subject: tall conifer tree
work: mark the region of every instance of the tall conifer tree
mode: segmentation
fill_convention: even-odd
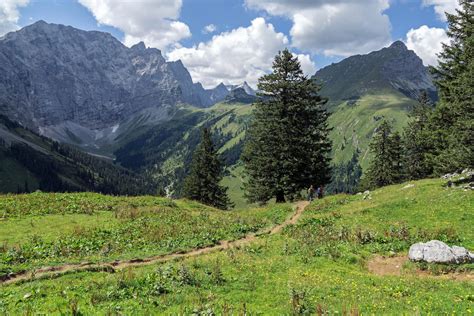
[[[372,188],[380,187],[400,182],[403,177],[401,159],[401,139],[399,133],[393,133],[391,125],[386,121],[384,120],[376,132],[370,144],[370,150],[373,155],[373,157],[364,179],[365,186]]]
[[[329,154],[331,149],[331,144],[328,138],[329,129],[327,125],[328,114],[323,106],[327,101],[318,94],[320,87],[312,80],[307,78],[303,73],[298,59],[286,49],[276,56],[273,65],[273,72],[260,78],[257,86],[261,92],[259,100],[255,104],[254,116],[248,132],[248,137],[242,156],[247,177],[245,187],[247,199],[252,202],[265,202],[272,198],[279,202],[283,202],[287,199],[294,199],[300,192],[311,184],[316,185],[326,184],[330,178]]]
[[[183,189],[185,197],[221,209],[227,209],[232,206],[226,192],[227,188],[223,187],[219,184],[222,179],[222,167],[216,151],[212,142],[210,130],[203,127],[202,132],[201,142],[196,149],[193,156],[190,173],[185,180]]]
[[[433,141],[436,151],[433,161],[436,173],[450,172],[462,168],[474,166],[474,88],[473,80],[474,76],[474,3],[470,0],[459,0],[461,7],[455,14],[447,14],[448,28],[447,33],[451,42],[443,45],[443,50],[439,56],[439,66],[432,69],[437,79],[436,83],[439,91],[440,101],[435,111],[432,119]]]
[[[405,173],[407,178],[413,180],[425,178],[431,175],[433,171],[432,165],[429,158],[433,151],[430,141],[429,119],[433,109],[433,105],[425,90],[420,95],[418,104],[415,105],[410,113],[409,112],[410,121],[404,130],[403,138],[404,156],[404,163]]]

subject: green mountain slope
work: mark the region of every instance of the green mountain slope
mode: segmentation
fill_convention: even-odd
[[[251,114],[251,106],[246,104],[230,104],[222,103],[207,109],[202,109],[186,106],[182,106],[171,120],[158,125],[137,136],[114,152],[117,162],[124,167],[150,174],[155,178],[160,185],[162,190],[176,195],[180,194],[182,181],[187,173],[187,167],[191,160],[193,151],[199,142],[201,126],[211,127],[214,140],[225,166],[229,167],[235,165],[239,159],[245,133]]]
[[[333,112],[329,119],[329,124],[333,129],[330,135],[333,142],[333,163],[337,164],[349,161],[356,150],[360,151],[360,163],[364,171],[368,164],[370,157],[368,146],[376,129],[384,118],[393,124],[395,130],[401,131],[407,122],[408,118],[407,113],[416,102],[400,93],[393,91],[389,91],[386,93],[370,94],[366,94],[356,101],[346,101],[334,107]]]

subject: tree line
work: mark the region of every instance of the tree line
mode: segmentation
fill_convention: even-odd
[[[419,102],[410,112],[410,121],[401,134],[394,132],[389,122],[384,121],[377,130],[370,145],[370,149],[373,155],[372,162],[363,180],[362,186],[366,188],[373,188],[401,182],[407,180],[415,180],[474,167],[474,80],[474,4],[467,0],[461,0],[461,9],[454,14],[447,14],[449,43],[444,43],[442,51],[439,55],[439,66],[430,68],[436,79],[439,96],[439,101],[435,107],[425,92],[420,93]]]
[[[362,188],[374,188],[410,180],[420,179],[474,166],[473,144],[474,140],[473,125],[473,96],[474,61],[473,4],[468,0],[460,0],[461,8],[456,14],[447,14],[449,43],[443,45],[443,50],[439,57],[439,66],[431,68],[435,76],[440,100],[435,108],[425,92],[420,93],[419,102],[410,112],[410,121],[402,133],[395,132],[388,121],[383,121],[374,134],[370,147],[373,158],[363,178],[356,151],[350,162],[334,167],[330,191],[352,192]],[[327,124],[328,114],[324,107],[327,100],[318,94],[320,87],[312,80],[304,76],[299,62],[287,49],[275,56],[271,73],[260,78],[258,83],[259,97],[255,103],[254,117],[248,129],[241,158],[245,168],[245,195],[249,202],[264,203],[271,199],[282,202],[300,197],[301,192],[312,184],[325,184],[329,182],[331,173],[330,160],[331,143],[328,136],[330,130]],[[202,141],[194,155],[190,173],[185,182],[184,196],[224,209],[231,206],[225,188],[219,185],[222,175],[221,163],[212,143],[209,128],[202,131]]]

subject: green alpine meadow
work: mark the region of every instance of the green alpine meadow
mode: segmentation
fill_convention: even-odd
[[[0,3],[0,315],[474,315],[474,3],[469,0],[386,0],[332,1],[254,0],[54,1],[6,0]]]

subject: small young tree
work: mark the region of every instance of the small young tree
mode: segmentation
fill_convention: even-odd
[[[260,78],[258,85],[261,98],[256,102],[252,122],[247,133],[248,137],[241,158],[244,163],[247,180],[245,184],[246,196],[250,202],[265,202],[273,198],[278,202],[283,202],[287,199],[293,199],[304,189],[312,185],[321,185],[329,182],[330,176],[329,156],[331,145],[328,136],[330,130],[327,125],[328,112],[323,108],[327,101],[318,95],[320,88],[315,82],[304,75],[298,60],[286,49],[276,56],[273,65],[273,72]]]
[[[365,176],[366,185],[371,188],[381,187],[399,182],[402,178],[401,151],[401,139],[399,133],[393,133],[391,125],[387,121],[383,121],[379,128],[377,130],[370,145],[370,150],[373,155],[373,158]]]
[[[406,178],[413,180],[422,179],[431,175],[433,171],[432,165],[429,158],[433,150],[432,149],[430,138],[429,123],[429,118],[432,112],[433,106],[425,90],[420,94],[419,103],[415,105],[409,115],[411,120],[410,121],[404,130],[403,138],[404,158],[404,163]]]
[[[183,189],[185,197],[194,200],[198,201],[204,204],[213,206],[220,209],[227,209],[232,206],[227,194],[227,188],[223,187],[219,184],[222,179],[222,167],[219,158],[212,142],[210,130],[204,127],[202,130],[201,142],[194,152],[189,174],[185,180]]]

